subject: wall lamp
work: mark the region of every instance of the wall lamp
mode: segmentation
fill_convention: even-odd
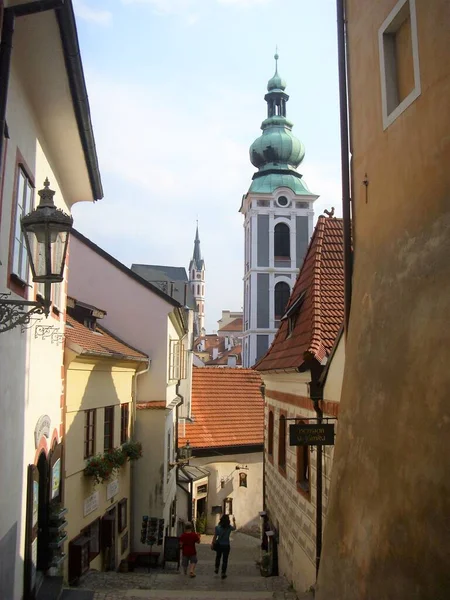
[[[7,299],[10,294],[0,293],[0,333],[10,330],[19,325],[23,327],[29,324],[32,316],[44,314],[47,318],[51,304],[51,284],[63,281],[65,264],[69,235],[73,225],[73,218],[55,207],[53,199],[55,192],[49,188],[50,183],[47,177],[44,183],[44,188],[38,192],[40,199],[39,206],[21,219],[21,229],[34,282],[44,284],[44,297],[38,296],[37,301],[17,300]]]

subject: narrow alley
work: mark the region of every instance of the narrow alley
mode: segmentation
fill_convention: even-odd
[[[65,589],[61,600],[140,600],[144,599],[173,600],[199,599],[204,600],[297,600],[297,596],[283,577],[261,577],[257,563],[259,556],[259,543],[257,539],[241,533],[236,533],[233,540],[228,569],[228,577],[222,581],[220,575],[214,575],[214,562],[215,554],[209,549],[212,536],[202,535],[202,542],[198,548],[197,576],[193,579],[183,574],[183,570],[178,571],[176,563],[167,563],[166,569],[152,569],[149,574],[145,569],[129,573],[89,571],[82,579],[78,588]]]

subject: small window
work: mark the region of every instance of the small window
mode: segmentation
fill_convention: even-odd
[[[275,286],[274,294],[275,314],[275,320],[280,320],[284,314],[290,295],[290,286],[285,282],[278,282]]]
[[[121,434],[120,443],[123,444],[128,441],[129,421],[129,403],[121,404]]]
[[[420,78],[415,0],[399,0],[378,31],[379,43],[381,78],[383,118],[383,129],[387,128],[421,93]]]
[[[118,506],[118,529],[119,533],[123,532],[126,529],[127,525],[127,500],[126,498],[119,501]]]
[[[309,461],[309,449],[307,445],[297,446],[297,460],[296,477],[297,489],[301,492],[309,497],[310,489],[309,472],[310,474]]]
[[[240,472],[242,473],[239,473],[239,487],[243,487],[247,488],[247,475],[248,474]]]
[[[225,498],[223,502],[223,514],[228,515],[232,515],[233,513],[233,499],[231,498]]]
[[[17,181],[14,216],[15,219],[12,249],[12,273],[25,283],[28,281],[28,260],[25,239],[21,229],[21,218],[32,210],[34,193],[33,186],[22,167],[20,165],[17,172]]]
[[[197,273],[197,277],[196,275],[197,279],[201,279],[201,274],[199,273]]]
[[[298,312],[297,312],[288,317],[288,337],[291,336],[295,328],[296,322],[297,322]]]
[[[278,456],[278,464],[281,470],[286,471],[286,417],[283,415],[281,415],[279,421],[279,433]]]
[[[108,450],[114,448],[114,405],[109,407],[105,407],[104,412],[104,450]]]
[[[100,552],[100,518],[98,518],[87,527],[81,531],[82,536],[89,539],[89,561],[92,561]]]
[[[286,207],[289,205],[289,201],[287,197],[285,196],[280,196],[277,200],[277,204],[281,207]]]
[[[274,416],[273,411],[269,411],[268,422],[268,453],[269,457],[273,457],[273,447],[274,425]]]
[[[96,413],[95,409],[93,410],[88,410],[84,411],[85,415],[84,438],[84,457],[85,459],[89,458],[93,456],[95,452],[95,417]]]
[[[286,260],[290,259],[290,231],[289,226],[285,223],[276,223],[274,230],[274,255],[276,260]]]

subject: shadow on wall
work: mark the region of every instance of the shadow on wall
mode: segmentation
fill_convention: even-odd
[[[15,570],[16,548],[18,530],[17,521],[0,540],[0,597],[5,599],[14,597],[14,584]]]

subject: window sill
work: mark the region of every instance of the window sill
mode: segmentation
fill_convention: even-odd
[[[27,298],[27,288],[32,287],[28,283],[12,272],[9,276],[9,284],[8,286],[11,291],[25,299]]]

